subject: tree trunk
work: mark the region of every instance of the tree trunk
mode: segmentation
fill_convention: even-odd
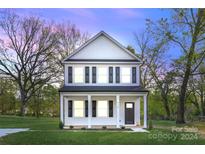
[[[201,90],[201,95],[200,95],[201,98],[200,98],[201,99],[201,111],[202,111],[202,116],[205,116],[205,100],[204,100],[204,92],[203,92],[203,89]],[[202,87],[203,88],[203,87]]]
[[[170,114],[170,109],[169,108],[167,99],[163,101],[165,110],[167,115],[166,120],[170,120],[171,119]]]
[[[24,91],[21,90],[20,92],[21,94],[21,103],[20,116],[25,116],[26,106],[26,99]]]
[[[170,114],[170,108],[169,108],[167,96],[164,92],[165,91],[161,91],[161,95],[163,104],[166,112],[166,120],[170,120],[171,119]]]

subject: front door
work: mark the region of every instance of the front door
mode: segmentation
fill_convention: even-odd
[[[134,103],[132,102],[125,102],[125,124],[134,124]]]

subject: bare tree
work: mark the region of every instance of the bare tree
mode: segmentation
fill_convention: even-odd
[[[60,24],[56,24],[55,27],[56,31],[58,34],[58,40],[59,42],[56,54],[56,66],[59,71],[60,75],[59,73],[58,79],[60,80],[61,83],[63,80],[63,71],[64,73],[62,61],[69,55],[77,48],[86,42],[89,38],[89,34],[86,32],[81,32],[75,25],[70,23],[71,22],[65,22],[67,23]]]
[[[188,82],[190,77],[198,68],[205,57],[205,9],[173,9],[172,17],[168,19],[160,18],[162,19],[155,23],[148,19],[148,28],[152,33],[154,37],[166,39],[170,44],[177,46],[180,50],[182,54],[175,62],[176,70],[179,74],[180,78],[178,82],[180,86],[179,96],[179,100],[177,112],[177,118],[176,123],[185,123],[185,106],[187,91]]]
[[[22,18],[10,11],[6,11],[1,14],[0,21],[0,27],[2,35],[1,40],[0,57],[0,72],[9,76],[17,83],[20,92],[21,106],[21,115],[25,115],[25,109],[27,105],[29,100],[36,90],[52,79],[55,75],[57,70],[55,69],[53,59],[53,54],[57,44],[58,44],[58,37],[53,29],[51,24],[46,23],[38,18],[36,17],[26,17]]]
[[[150,38],[149,33],[146,31],[139,35],[135,34],[135,37],[137,41],[137,45],[138,45],[141,51],[141,58],[143,62],[141,66],[142,70],[141,81],[143,86],[147,88],[155,89],[155,90],[160,92],[161,97],[164,108],[167,114],[166,119],[170,119],[171,117],[169,102],[168,97],[171,92],[172,88],[172,85],[174,81],[174,72],[170,69],[169,68],[167,62],[166,54],[165,54],[167,49],[166,42],[163,40],[157,40]]]

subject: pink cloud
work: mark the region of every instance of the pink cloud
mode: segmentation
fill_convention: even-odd
[[[136,10],[132,9],[113,9],[113,10],[119,17],[128,18],[133,18],[140,17],[140,18],[144,16],[140,13],[140,12],[135,9]]]
[[[80,17],[83,17],[88,18],[93,20],[97,20],[97,18],[95,14],[92,10],[93,9],[87,9],[80,8],[76,9],[63,9],[66,10],[68,12]]]

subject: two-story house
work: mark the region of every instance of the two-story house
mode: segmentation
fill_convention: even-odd
[[[60,94],[60,119],[63,123],[65,128],[69,128],[69,126],[77,126],[91,128],[102,127],[102,126],[119,128],[122,126],[141,126],[141,122],[143,123],[142,127],[147,128],[147,102],[148,90],[144,89],[140,86],[140,66],[141,62],[139,58],[124,47],[118,42],[106,33],[101,31],[71,54],[63,61],[64,65],[64,86],[59,90]]]

